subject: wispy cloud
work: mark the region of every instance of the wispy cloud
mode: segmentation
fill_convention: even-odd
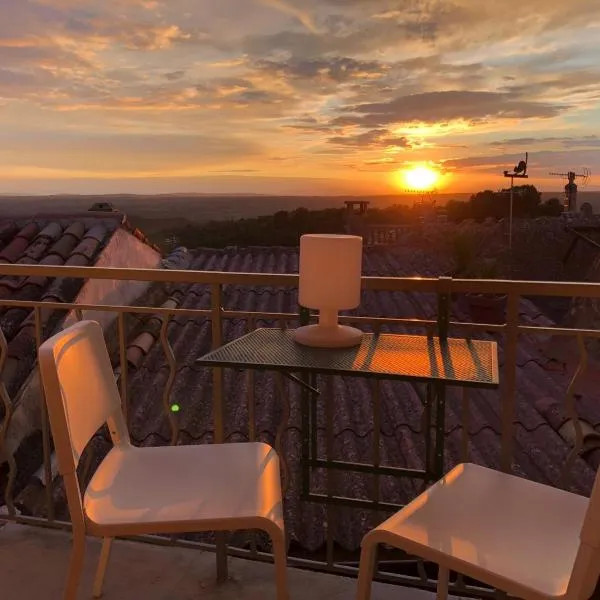
[[[259,2],[276,10],[293,17],[299,21],[309,31],[314,34],[318,34],[319,30],[315,24],[312,15],[306,10],[301,9],[295,6],[288,1],[280,0],[259,0]]]

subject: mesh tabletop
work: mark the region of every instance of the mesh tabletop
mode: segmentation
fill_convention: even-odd
[[[443,381],[456,384],[495,388],[498,384],[497,344],[493,341],[471,340],[449,337],[445,342],[436,337],[414,335],[382,334],[364,334],[361,345],[350,349],[326,349],[305,347],[294,341],[293,330],[261,328],[218,348],[197,360],[197,365],[248,368],[297,372],[308,371],[343,375],[366,376],[425,381]]]

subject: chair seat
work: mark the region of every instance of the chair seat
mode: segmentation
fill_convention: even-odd
[[[84,510],[90,532],[99,535],[110,535],[112,531],[120,533],[165,533],[181,531],[194,531],[194,523],[206,530],[230,530],[248,528],[263,528],[260,524],[283,526],[279,464],[278,456],[270,446],[260,443],[240,443],[236,444],[214,444],[139,448],[131,446],[113,448],[96,471],[84,495]]]
[[[565,594],[579,543],[579,536],[588,503],[588,498],[472,464],[458,466],[439,482],[369,534],[379,542],[390,544],[518,596],[525,597],[528,592],[552,596]]]

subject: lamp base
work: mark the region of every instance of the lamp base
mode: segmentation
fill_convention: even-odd
[[[312,347],[327,348],[345,348],[357,346],[362,342],[363,332],[355,328],[341,325],[329,326],[324,326],[317,324],[300,327],[295,330],[294,337],[295,341],[299,344]]]

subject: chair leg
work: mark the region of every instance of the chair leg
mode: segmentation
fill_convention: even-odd
[[[64,600],[76,600],[79,588],[84,563],[85,547],[86,539],[84,533],[74,532],[73,539],[72,548],[68,572],[66,587],[64,594]]]
[[[276,579],[277,596],[277,600],[289,600],[289,594],[287,576],[287,548],[284,530],[279,530],[277,534],[271,534],[273,549],[274,562]]]
[[[357,589],[357,600],[370,600],[371,595],[372,581],[375,573],[377,550],[377,544],[367,540],[363,542],[360,559],[359,571]]]
[[[108,563],[112,544],[112,538],[103,538],[102,548],[95,577],[93,589],[93,598],[99,598],[102,596],[103,584]]]
[[[448,595],[449,577],[449,570],[439,564],[438,569],[437,595],[437,600],[447,600]]]

